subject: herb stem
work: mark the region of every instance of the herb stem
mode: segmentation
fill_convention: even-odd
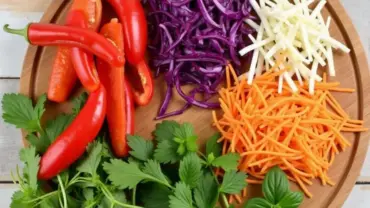
[[[221,199],[223,203],[225,208],[229,208],[229,204],[225,195],[226,194],[220,193]]]
[[[36,201],[41,200],[48,197],[58,193],[58,191],[52,191],[54,192],[50,192],[34,199],[28,201],[25,203],[32,203]]]
[[[132,204],[135,205],[136,205],[136,191],[137,187],[135,186],[133,190],[132,197]]]
[[[62,179],[61,179],[60,175],[57,175],[57,177],[59,184],[60,185],[63,198],[64,207],[67,208],[68,208],[67,198],[66,195]]]

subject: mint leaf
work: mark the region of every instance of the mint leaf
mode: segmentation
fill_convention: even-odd
[[[14,125],[18,128],[24,129],[30,133],[35,132],[42,132],[40,120],[42,115],[44,111],[44,104],[46,100],[46,95],[40,96],[36,105],[34,109],[31,99],[23,95],[19,94],[12,93],[10,94],[4,94],[2,101],[2,106],[3,112],[2,116],[5,122]]]
[[[278,204],[279,205],[283,208],[298,208],[299,206],[303,201],[303,193],[299,192],[288,192],[281,200]]]
[[[140,160],[145,161],[151,158],[152,158],[154,150],[153,151],[154,147],[153,142],[149,140],[145,140],[145,139],[139,136],[134,136],[128,135],[128,144],[131,149],[130,154],[131,155],[136,158]]]
[[[276,204],[283,199],[284,196],[288,193],[289,189],[289,183],[286,175],[285,174],[279,167],[276,166],[271,169],[268,172],[263,182],[262,186],[262,190],[264,195],[267,200],[273,204]]]
[[[169,196],[172,192],[166,187],[162,185],[153,183],[150,187],[143,189],[142,199],[145,208],[165,208],[169,207]]]
[[[238,161],[240,158],[239,154],[233,153],[227,153],[229,154],[223,155],[214,159],[211,163],[212,166],[216,167],[220,167],[226,171],[231,170],[237,170],[238,162]]]
[[[158,162],[167,164],[168,163],[175,163],[180,160],[180,157],[177,152],[179,145],[173,140],[163,140],[159,142],[156,149],[155,150],[154,157]]]
[[[161,123],[156,125],[156,128],[154,132],[155,138],[158,142],[165,140],[172,140],[174,139],[174,135],[175,129],[179,128],[181,126],[175,121],[164,121]]]
[[[87,148],[87,155],[77,167],[76,169],[80,172],[88,173],[94,177],[97,175],[97,169],[100,163],[102,155],[103,145],[100,143],[96,141],[94,142],[89,144],[89,145]]]
[[[244,207],[245,208],[271,208],[275,206],[271,204],[271,203],[266,200],[262,198],[251,198],[253,199],[249,199]]]
[[[179,174],[181,181],[193,188],[197,185],[201,176],[201,166],[202,168],[201,162],[199,158],[196,153],[189,153],[182,159],[184,160],[180,161]]]
[[[206,154],[207,156],[213,153],[214,157],[218,157],[220,156],[222,151],[222,147],[220,143],[217,143],[217,141],[221,136],[221,134],[220,133],[216,133],[207,140],[206,147]]]
[[[147,160],[149,161],[145,163],[143,170],[143,172],[147,174],[152,176],[161,182],[161,183],[169,186],[169,183],[166,177],[163,173],[162,171],[159,163],[153,160]]]
[[[81,93],[80,95],[73,99],[73,106],[72,110],[74,115],[77,115],[81,110],[85,104],[88,98],[88,94],[85,92]]]
[[[220,192],[231,194],[239,194],[243,188],[247,185],[246,180],[247,176],[245,173],[233,171],[229,171],[225,172],[222,183],[220,187]]]
[[[192,195],[190,187],[188,187],[185,183],[181,182],[178,182],[176,185],[174,193],[174,195],[170,195],[169,197],[170,201],[169,200],[170,206],[168,207],[173,208],[193,208],[192,203]]]
[[[38,173],[39,168],[40,156],[37,155],[35,147],[30,147],[28,148],[24,148],[20,150],[20,160],[24,163],[23,174],[26,181],[26,182],[33,191],[37,191],[38,187],[37,173]]]
[[[206,173],[204,174],[203,174],[199,181],[196,188],[195,187],[194,194],[195,204],[196,204],[198,208],[213,208],[217,202],[218,198],[218,186],[214,178],[211,173]]]

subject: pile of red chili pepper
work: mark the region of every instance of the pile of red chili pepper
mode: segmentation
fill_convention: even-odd
[[[56,102],[63,102],[68,99],[78,79],[89,94],[86,104],[75,119],[47,150],[41,159],[39,175],[39,179],[51,179],[63,170],[67,168],[83,154],[88,144],[95,139],[101,128],[106,116],[108,122],[110,138],[114,153],[118,157],[128,156],[128,148],[126,134],[134,134],[134,103],[140,106],[148,105],[153,95],[153,83],[150,70],[144,58],[147,42],[147,25],[144,10],[139,0],[106,0],[114,9],[118,18],[113,18],[107,24],[102,24],[102,0],[74,0],[69,12],[64,26],[53,24],[30,23],[25,29],[11,29],[8,24],[3,27],[6,32],[24,36],[30,44],[40,46],[59,46],[52,69],[47,95],[49,100]],[[126,58],[129,65],[129,70],[125,69]]]

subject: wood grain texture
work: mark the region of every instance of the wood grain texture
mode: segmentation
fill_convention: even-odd
[[[324,14],[330,14],[333,18],[333,26],[331,32],[335,38],[345,43],[352,50],[350,55],[338,54],[335,55],[338,77],[335,78],[342,82],[343,87],[348,87],[355,88],[358,93],[348,94],[336,94],[336,97],[351,117],[361,119],[366,118],[366,126],[370,126],[370,96],[369,74],[366,57],[359,38],[352,24],[343,7],[338,0],[330,0],[324,11]],[[302,207],[340,207],[343,203],[352,189],[360,171],[363,162],[368,148],[369,133],[362,134],[345,134],[353,145],[347,151],[338,155],[336,161],[328,173],[337,184],[333,187],[323,187],[316,181],[309,189],[314,193],[315,198],[310,200],[306,199]],[[25,59],[25,63],[21,78],[21,92],[35,99],[46,91],[52,59],[55,53],[55,49],[51,48],[31,47]],[[149,138],[156,122],[150,119],[155,117],[160,103],[164,95],[164,89],[161,79],[156,79],[156,90],[152,103],[147,107],[137,109],[136,114],[136,125],[138,134]],[[189,122],[195,125],[196,132],[204,138],[212,134],[213,130],[209,124],[211,121],[211,113],[194,107],[182,115],[174,119],[181,122]],[[49,22],[58,23],[62,21],[67,10],[69,1],[55,0],[46,12],[41,22]],[[68,111],[69,107],[68,102],[60,105],[53,104],[49,105],[46,113],[48,118],[53,117],[62,111]],[[249,192],[251,196],[259,195],[259,186],[249,186]],[[183,105],[183,101],[178,96],[171,108],[177,108]]]

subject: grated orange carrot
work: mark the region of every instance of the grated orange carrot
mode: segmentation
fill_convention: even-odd
[[[251,176],[246,181],[251,184],[261,184],[268,170],[274,166],[279,166],[286,173],[289,180],[296,182],[308,197],[313,197],[306,186],[312,185],[313,178],[320,180],[323,185],[335,185],[328,175],[328,168],[334,163],[335,155],[352,145],[340,132],[360,132],[367,131],[362,120],[352,120],[332,94],[331,91],[338,92],[353,92],[353,89],[339,88],[340,82],[328,82],[325,74],[322,82],[315,85],[316,92],[312,96],[308,91],[308,82],[301,85],[297,83],[298,92],[293,93],[287,84],[282,85],[283,91],[280,95],[277,90],[278,84],[277,80],[284,70],[276,71],[276,67],[257,77],[251,85],[247,84],[245,79],[238,80],[232,66],[228,65],[226,71],[227,85],[219,91],[222,114],[218,115],[213,111],[214,125],[223,136],[217,141],[223,143],[222,154],[236,152],[242,155],[238,169],[245,172]],[[240,195],[232,195],[228,200],[237,202],[241,201]],[[245,197],[247,190],[243,189],[242,196]],[[224,173],[217,170],[218,176]]]

